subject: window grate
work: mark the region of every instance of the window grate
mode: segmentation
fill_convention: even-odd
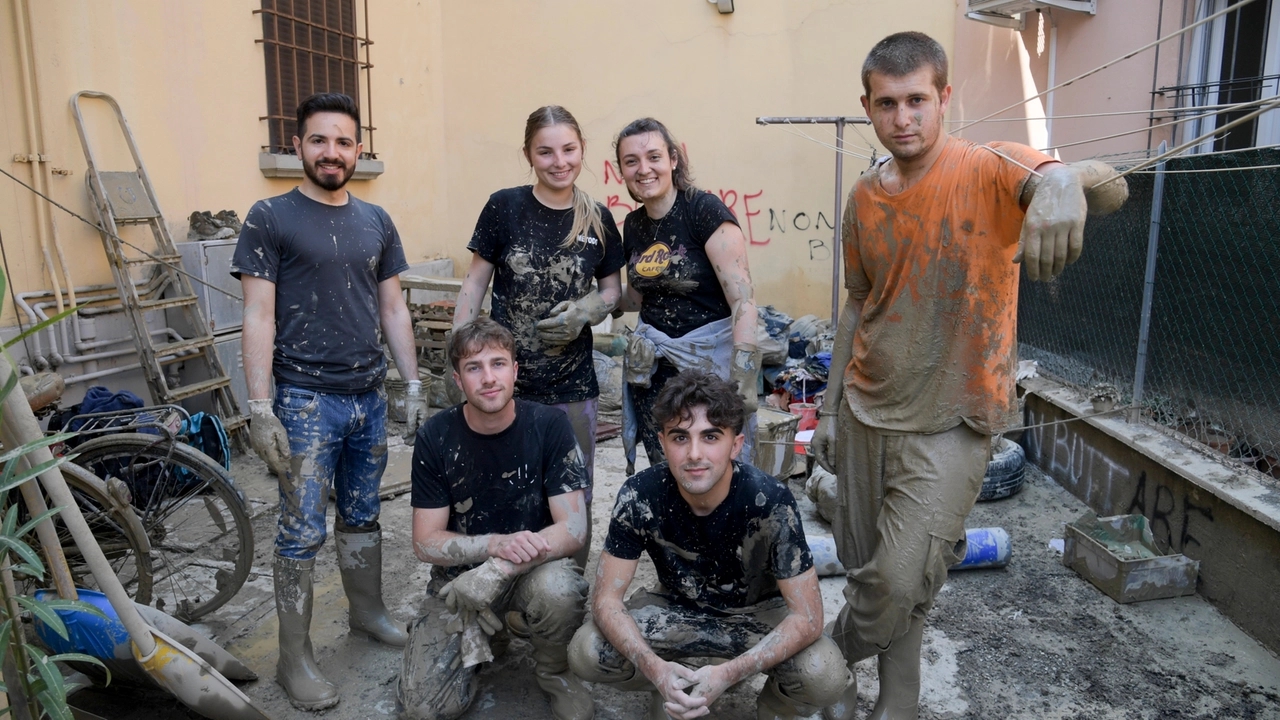
[[[258,42],[264,45],[267,97],[267,115],[259,118],[268,122],[268,145],[263,148],[267,153],[294,154],[292,138],[296,133],[296,109],[301,100],[316,92],[339,92],[351,96],[360,107],[362,119],[363,158],[375,158],[369,75],[372,65],[369,60],[370,39],[360,34],[357,25],[357,3],[362,7],[364,33],[368,32],[368,0],[262,0],[262,8],[252,13],[262,15],[263,37]],[[364,98],[361,102],[361,84],[364,89]]]

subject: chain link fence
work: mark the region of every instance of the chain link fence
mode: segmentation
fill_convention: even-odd
[[[1280,169],[1261,167],[1280,165],[1280,149],[1268,148],[1226,153],[1171,159],[1165,168],[1142,406],[1145,415],[1269,474],[1280,477]],[[1148,250],[1156,185],[1154,173],[1129,175],[1130,199],[1123,209],[1105,218],[1090,218],[1086,231],[1084,256],[1061,276],[1050,283],[1021,282],[1018,315],[1020,358],[1037,360],[1042,369],[1087,389],[1109,382],[1119,390],[1122,404],[1133,402]]]

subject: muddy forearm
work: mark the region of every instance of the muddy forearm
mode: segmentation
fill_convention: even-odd
[[[824,398],[824,405],[827,413],[834,414],[842,399],[844,383],[843,377],[852,355],[854,335],[860,321],[861,307],[851,296],[848,297],[840,315],[836,334],[834,339],[827,388]]]
[[[453,327],[457,328],[476,319],[479,315],[484,297],[495,267],[475,254],[457,298],[453,323]]]
[[[604,637],[629,661],[646,677],[653,680],[657,671],[655,665],[660,659],[645,640],[634,620],[619,597],[598,597],[593,604],[592,611],[593,618]]]
[[[243,330],[243,362],[247,385],[249,399],[265,399],[270,397],[275,327],[274,318],[274,307],[268,308],[261,307],[264,303],[253,303],[245,304]]]
[[[381,317],[383,332],[401,378],[406,381],[417,380],[419,376],[416,345],[414,338],[410,313],[401,296],[397,295],[398,302],[385,309]]]
[[[475,564],[487,560],[490,556],[489,548],[491,535],[468,536],[446,531],[438,531],[421,538],[414,538],[414,551],[419,560],[433,564],[448,567]]]

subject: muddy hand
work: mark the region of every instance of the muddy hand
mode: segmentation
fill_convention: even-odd
[[[728,688],[731,684],[725,676],[722,665],[708,665],[700,668],[694,673],[694,683],[688,693],[692,697],[705,699],[707,704],[703,709],[709,710],[710,705],[716,701]]]
[[[816,460],[821,467],[831,473],[836,474],[836,417],[832,415],[820,415],[819,421],[814,433],[810,447]]]
[[[708,702],[705,698],[697,697],[688,694],[684,691],[695,683],[695,675],[693,671],[678,662],[663,661],[656,677],[649,678],[664,699],[664,710],[671,716],[680,720],[699,717],[709,713]]]
[[[428,404],[427,399],[422,392],[422,382],[418,380],[411,380],[406,383],[405,409],[406,415],[406,428],[403,438],[406,443],[412,445],[415,440],[418,428],[428,419]]]
[[[1088,209],[1083,188],[1076,173],[1065,166],[1056,166],[1047,171],[1042,178],[1028,207],[1022,227],[1018,249],[1013,260],[1024,264],[1028,279],[1048,281],[1060,273],[1066,265],[1075,261],[1081,255],[1083,244],[1083,231]]]
[[[271,472],[283,478],[288,471],[291,453],[287,433],[282,424],[272,411],[272,401],[268,399],[251,399],[249,403],[250,409],[250,441],[255,452],[267,465]]]
[[[760,354],[756,346],[743,343],[735,343],[733,347],[733,356],[730,371],[730,379],[737,384],[739,393],[742,397],[747,414],[755,412],[758,406],[758,398],[757,391]]]
[[[540,534],[527,531],[521,531],[508,535],[490,535],[491,543],[489,547],[489,556],[501,558],[516,565],[523,565],[541,557],[550,551],[551,547],[549,541]]]
[[[536,328],[543,343],[550,347],[564,347],[579,337],[584,326],[602,322],[612,309],[613,305],[604,301],[596,290],[578,299],[563,301],[552,308],[547,318],[538,322]]]
[[[503,626],[491,609],[491,605],[505,587],[510,578],[499,566],[496,560],[491,558],[479,566],[458,576],[441,591],[447,608],[463,617],[464,621],[474,618],[487,633],[491,634]]]

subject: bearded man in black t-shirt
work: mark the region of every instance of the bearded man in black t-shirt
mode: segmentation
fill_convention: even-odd
[[[727,688],[760,671],[770,677],[757,699],[758,718],[806,717],[838,699],[851,678],[836,644],[823,634],[823,607],[817,578],[794,498],[780,481],[735,459],[742,448],[745,407],[735,384],[699,370],[686,370],[666,383],[655,402],[653,411],[666,461],[630,477],[620,491],[596,574],[591,619],[575,635],[569,650],[572,669],[579,677],[595,682],[621,683],[624,689],[651,691],[650,717],[701,717]],[[660,587],[624,598],[643,551],[654,563]],[[729,661],[693,670],[675,661],[691,657],[717,657]]]
[[[525,636],[532,645],[536,682],[548,695],[556,720],[588,720],[594,715],[590,693],[568,669],[567,644],[584,617],[587,584],[570,557],[583,546],[589,520],[584,492],[588,484],[586,469],[567,416],[558,409],[513,398],[517,370],[514,338],[508,329],[483,316],[453,331],[449,349],[455,380],[467,400],[429,419],[416,434],[412,467],[413,545],[418,559],[433,564],[428,596],[419,618],[411,624],[397,694],[406,718],[444,720],[463,714],[475,698],[477,665],[494,657],[487,636],[502,632],[504,616],[512,633]]]

